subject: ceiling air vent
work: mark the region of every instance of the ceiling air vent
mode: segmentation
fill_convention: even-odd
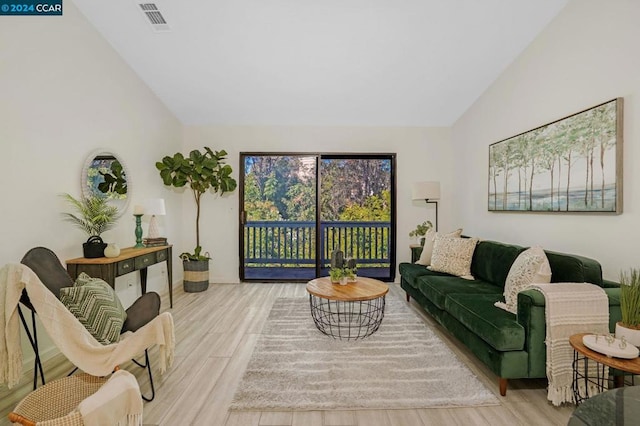
[[[144,14],[154,31],[159,32],[163,32],[170,31],[170,28],[162,14],[155,3],[143,2],[136,2],[140,8],[141,12]]]

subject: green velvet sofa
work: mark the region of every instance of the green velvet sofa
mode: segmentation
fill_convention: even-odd
[[[480,241],[476,247],[472,260],[471,271],[475,279],[469,280],[446,274],[431,271],[424,266],[412,263],[401,263],[399,267],[401,278],[401,287],[405,290],[408,302],[412,298],[428,313],[454,336],[468,347],[471,352],[499,377],[500,394],[506,395],[507,379],[536,378],[546,378],[545,315],[545,300],[542,294],[535,290],[526,290],[518,294],[518,313],[515,315],[494,306],[494,301],[503,300],[503,290],[506,278],[512,264],[525,247],[490,241]],[[612,333],[621,317],[619,302],[619,284],[602,279],[601,265],[595,260],[579,256],[546,251],[552,272],[552,282],[589,282],[603,287],[609,298],[610,328]]]

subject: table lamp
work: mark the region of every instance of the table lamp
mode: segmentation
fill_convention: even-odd
[[[164,199],[148,199],[145,204],[145,214],[151,215],[148,232],[148,238],[156,238],[160,237],[158,225],[157,221],[156,216],[166,214]]]

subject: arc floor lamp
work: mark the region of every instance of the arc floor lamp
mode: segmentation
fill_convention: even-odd
[[[436,201],[440,199],[440,182],[415,182],[412,187],[412,200],[425,200],[426,203],[431,203],[435,204],[435,210],[436,214],[435,219],[435,230],[438,231],[438,201]]]

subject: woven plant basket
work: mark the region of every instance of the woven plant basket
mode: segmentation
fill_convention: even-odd
[[[196,261],[190,260],[183,260],[184,275],[183,286],[185,292],[201,292],[207,290],[209,283],[209,260],[200,260]]]

